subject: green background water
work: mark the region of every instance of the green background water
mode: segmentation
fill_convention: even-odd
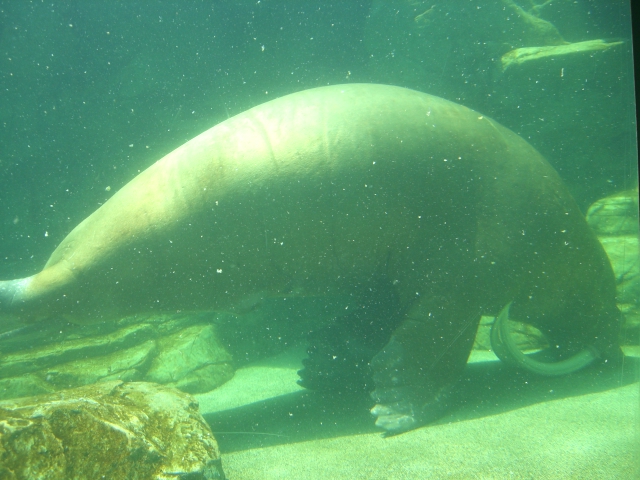
[[[625,41],[614,54],[587,56],[554,67],[552,74],[528,73],[517,75],[500,72],[499,57],[511,49],[548,41],[524,30],[502,1],[454,0],[432,7],[432,3],[406,0],[330,2],[304,1],[196,1],[118,2],[97,0],[53,1],[0,1],[0,278],[24,276],[40,269],[57,244],[78,223],[140,171],[177,146],[220,121],[260,103],[301,89],[344,82],[380,82],[410,87],[456,101],[487,114],[524,136],[558,169],[583,208],[601,196],[633,186],[635,175],[634,116],[629,7],[625,0],[556,1],[535,12],[533,1],[515,2],[553,25],[566,42],[605,38]]]
[[[138,173],[176,147],[215,124],[260,103],[306,88],[338,83],[377,82],[413,88],[460,103],[492,117],[518,133],[540,150],[559,172],[583,210],[599,198],[637,186],[637,174],[629,2],[625,0],[448,0],[444,2],[409,0],[328,1],[294,0],[123,1],[103,0],[34,1],[0,0],[0,279],[22,277],[37,272],[63,237]],[[229,399],[222,393],[222,414],[200,397],[201,407],[214,428],[234,431],[228,435],[216,435],[225,454],[260,446],[290,444],[309,439],[375,431],[366,405],[352,405],[346,413],[325,398],[315,402],[307,391],[290,400],[270,399],[261,406],[225,414]],[[596,382],[598,372],[556,379],[526,379],[488,362],[463,381],[478,394],[468,407],[442,421],[468,420],[520,409],[538,403],[545,409],[557,399],[620,386],[635,380],[631,366]],[[622,433],[637,416],[637,408],[625,396],[608,403],[612,414],[593,419],[598,434],[574,434],[568,413],[557,419],[556,444],[571,445],[576,464],[608,466],[596,453],[579,451],[586,438],[609,442],[606,433]],[[279,352],[292,339],[302,338],[307,320],[328,307],[324,299],[303,299],[280,332],[264,319],[282,319],[282,305],[269,305],[245,324],[243,333],[259,331],[267,347]],[[542,61],[534,65],[502,70],[501,57],[512,49],[597,39],[622,42],[609,50]],[[399,447],[406,455],[424,459],[424,445],[448,450],[431,458],[455,465],[447,446],[430,444],[429,429],[422,429],[419,448]],[[235,344],[234,359],[238,366],[264,356],[249,335]],[[286,389],[294,389],[298,364],[303,351],[287,362]],[[546,451],[547,416],[534,414],[542,451]],[[281,458],[255,461],[249,456],[236,464],[286,466]],[[237,437],[237,430],[283,432],[287,435]],[[453,444],[479,445],[477,432],[469,431]],[[551,469],[567,459],[549,450],[553,462],[531,461]],[[488,456],[484,450],[474,455],[462,451],[460,465]],[[57,341],[45,327],[35,326],[44,342]],[[266,381],[260,367],[247,384]],[[109,333],[114,326],[102,324],[93,334]],[[517,430],[517,423],[509,418],[501,428]],[[377,468],[378,456],[359,459]],[[504,435],[511,443],[523,436],[517,432]],[[69,324],[65,327],[74,334],[83,330]],[[604,448],[613,465],[617,457]],[[474,422],[457,422],[462,430]],[[343,453],[353,456],[352,444]],[[404,463],[398,452],[395,465]],[[0,349],[7,354],[8,339]],[[637,345],[637,336],[627,342]]]

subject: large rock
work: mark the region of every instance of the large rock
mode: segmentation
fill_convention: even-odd
[[[111,380],[132,381],[142,380],[142,376],[147,369],[156,351],[156,341],[148,340],[142,344],[104,356],[93,357],[64,364],[39,372],[41,377],[49,384],[58,389],[74,388],[98,382]]]
[[[94,356],[61,364],[53,363],[48,367],[32,373],[28,373],[12,377],[0,378],[0,399],[14,398],[52,393],[59,390],[87,385],[101,381],[115,380],[128,381],[142,380],[143,374],[148,368],[151,360],[156,350],[155,341],[149,340],[140,345],[117,351],[108,355]],[[0,356],[0,362],[4,362],[4,358]],[[38,358],[37,351],[33,358]]]
[[[189,393],[205,393],[224,383],[232,377],[234,372],[231,362],[231,356],[219,342],[213,325],[195,325],[158,340],[159,352],[153,360],[151,366],[145,376],[145,380],[169,385]]]
[[[598,237],[625,236],[631,236],[637,238],[639,230],[638,217],[638,189],[623,191],[599,200],[593,203],[589,208],[586,215],[587,221]]]
[[[218,338],[217,332],[211,324],[202,322],[211,321],[212,312],[184,314],[128,317],[111,326],[99,328],[67,325],[51,331],[49,342],[42,336],[34,336],[32,331],[17,329],[17,334],[9,338],[0,338],[0,400],[48,393],[110,380],[133,381],[146,380],[175,387],[189,393],[201,393],[214,389],[232,377],[234,372],[231,362],[231,356]],[[27,339],[35,340],[33,345],[28,345]],[[42,330],[47,331],[48,325],[42,325]]]
[[[640,339],[640,265],[638,236],[639,232],[638,217],[638,190],[630,190],[621,192],[597,201],[588,209],[586,217],[589,224],[598,236],[610,260],[616,277],[617,299],[618,306],[625,316],[625,322],[623,326],[621,338],[623,345],[638,345]]]
[[[0,377],[10,377],[32,372],[78,359],[106,355],[144,342],[155,335],[152,325],[142,324],[123,328],[107,335],[66,340],[37,348],[23,350],[2,356],[0,360]]]
[[[150,383],[124,383],[115,381],[102,383],[50,395],[0,402],[0,478],[14,480],[25,479],[71,480],[108,478],[113,479],[224,479],[218,448],[211,431],[199,412],[197,402],[189,395],[170,388]]]

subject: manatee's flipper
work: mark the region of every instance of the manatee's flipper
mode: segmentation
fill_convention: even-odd
[[[452,390],[466,365],[474,341],[480,312],[455,308],[450,311],[429,315],[409,316],[394,333],[388,343],[371,361],[375,388],[371,395],[376,404],[371,411],[376,418],[376,425],[386,430],[385,435],[395,435],[434,421],[443,415],[451,405]]]
[[[427,369],[413,368],[406,366],[416,361],[413,354],[408,351],[414,347],[400,340],[401,335],[394,335],[389,342],[380,353],[375,356],[372,362],[374,372],[375,389],[371,395],[376,404],[370,412],[376,417],[376,426],[383,428],[386,435],[392,435],[408,431],[435,420],[444,415],[449,405],[450,383],[439,385],[430,380]],[[420,325],[413,325],[414,333],[419,333]]]
[[[508,324],[509,310],[512,303],[508,303],[502,310],[492,325],[490,338],[493,351],[499,359],[508,364],[517,367],[542,375],[549,376],[558,376],[568,374],[581,369],[589,365],[601,356],[594,347],[587,347],[569,358],[555,362],[546,363],[534,359],[522,353],[517,346],[511,335]]]
[[[298,372],[300,377],[299,385],[312,390],[365,392],[373,390],[373,384],[370,366],[371,359],[388,341],[393,331],[401,321],[402,316],[399,298],[394,287],[385,275],[381,275],[378,279],[365,288],[356,310],[346,316],[335,319],[333,323],[327,327],[310,333],[309,338],[308,358],[303,361],[304,368]]]

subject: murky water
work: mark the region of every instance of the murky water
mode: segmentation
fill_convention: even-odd
[[[143,411],[173,413],[151,402],[130,410],[128,420],[105,419],[102,428],[128,439],[147,434],[139,450],[112,457],[113,469],[101,466],[109,445],[71,419],[87,412],[75,404],[63,423],[59,413],[25,414],[24,402],[49,408],[68,394],[111,405],[88,386],[113,382],[153,382],[193,395],[218,445],[228,479],[306,478],[637,478],[640,423],[638,376],[640,300],[637,155],[630,5],[628,1],[458,0],[441,3],[401,0],[342,2],[217,0],[197,2],[0,2],[0,401],[0,416],[71,431],[88,442],[72,444],[60,433],[57,447],[41,444],[56,478],[87,478],[86,462],[98,478],[159,478],[172,472],[220,479],[219,471],[201,457],[168,465],[176,450],[146,429]],[[16,446],[16,432],[0,424],[6,455],[0,450],[0,478],[35,478],[40,464]],[[190,437],[186,428],[174,434],[176,448]]]

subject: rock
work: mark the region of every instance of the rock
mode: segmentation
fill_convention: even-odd
[[[606,197],[595,202],[589,207],[586,215],[586,219],[590,226],[599,237],[610,236],[618,236],[629,235],[637,238],[639,226],[638,223],[638,190],[631,190],[625,191]]]
[[[210,323],[217,313],[210,311],[197,311],[195,312],[171,313],[162,312],[146,313],[140,313],[124,317],[116,321],[119,328],[125,327],[138,324],[148,324],[153,325],[158,335],[163,336],[170,334],[194,324]]]
[[[231,356],[218,340],[213,325],[194,325],[158,340],[158,352],[144,378],[144,380],[173,386],[189,393],[202,393],[213,389],[230,379],[234,373],[231,363]]]
[[[171,385],[190,393],[202,393],[212,390],[232,377],[234,372],[230,355],[218,338],[218,333],[210,323],[216,316],[211,312],[191,312],[171,315],[142,315],[124,318],[111,325],[88,325],[56,324],[52,331],[50,324],[40,327],[49,334],[50,341],[45,342],[42,335],[35,335],[30,325],[24,327],[11,325],[8,331],[0,334],[0,400],[49,393],[68,388],[73,388],[101,381],[117,380],[128,381],[148,380]],[[29,346],[29,340],[35,340],[37,345]]]
[[[139,345],[131,348],[118,351],[111,354],[71,362],[46,369],[38,373],[42,380],[53,386],[56,390],[82,386],[106,380],[113,380],[132,381],[141,380],[149,365],[156,351],[156,341],[149,340]]]
[[[638,190],[626,191],[598,200],[589,207],[586,217],[589,224],[596,233],[608,256],[616,276],[617,303],[625,318],[621,335],[622,345],[637,345],[640,331],[640,247],[638,239]]]
[[[13,480],[43,478],[51,480],[96,479],[100,478],[121,479],[224,479],[218,448],[211,431],[199,412],[197,402],[189,395],[167,387],[149,383],[124,383],[115,381],[98,384],[49,395],[0,402],[0,478]]]
[[[0,378],[15,376],[31,372],[77,359],[109,354],[122,349],[142,343],[154,335],[153,328],[147,324],[140,324],[127,327],[107,335],[68,340],[34,349],[29,349],[5,355],[0,358]]]
[[[29,396],[39,395],[53,392],[57,389],[35,374],[26,374],[21,376],[5,378],[0,379],[0,400]]]
[[[640,276],[638,256],[639,246],[637,236],[626,236],[612,237],[598,237],[610,260],[616,277],[617,301],[623,311],[626,305],[638,305],[640,298]]]

